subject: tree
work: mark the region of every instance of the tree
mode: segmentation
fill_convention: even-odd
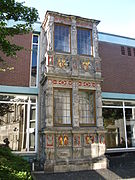
[[[25,2],[20,3],[15,1],[16,0],[0,0],[0,51],[1,51],[7,56],[15,57],[16,56],[16,52],[24,48],[14,44],[13,44],[9,41],[7,37],[16,35],[25,34],[31,31],[32,29],[32,24],[37,21],[38,17],[38,11],[34,8],[28,7],[23,5],[24,3]],[[15,23],[16,24],[11,27],[8,27],[7,24],[9,20],[13,20]],[[1,56],[0,58],[0,62],[4,62],[4,60]]]

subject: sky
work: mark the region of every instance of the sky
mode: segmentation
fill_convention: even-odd
[[[135,0],[16,0],[19,2],[26,2],[23,4],[30,7],[34,7],[38,10],[40,19],[39,21],[43,21],[46,11],[49,10],[67,14],[80,16],[82,17],[99,20],[101,21],[99,25],[98,26],[98,31],[107,33],[119,35],[128,37],[135,38]]]

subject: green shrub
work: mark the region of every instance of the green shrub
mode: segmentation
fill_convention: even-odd
[[[0,147],[0,180],[7,180],[5,179],[10,180],[10,179],[15,180],[31,180],[30,167],[29,163],[21,157],[17,155],[14,155],[8,147]]]

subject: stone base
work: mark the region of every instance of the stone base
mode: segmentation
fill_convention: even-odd
[[[55,164],[50,165],[50,162],[49,164],[45,163],[44,170],[44,171],[48,173],[55,172],[62,172],[77,171],[90,170],[103,169],[107,168],[107,166],[108,162],[106,157],[104,155],[103,157],[99,159],[100,158],[88,160],[82,160],[84,159],[80,160],[72,161],[55,162]]]

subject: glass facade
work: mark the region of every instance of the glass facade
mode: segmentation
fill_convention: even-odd
[[[109,100],[111,101],[103,101],[103,112],[104,126],[107,131],[106,136],[106,143],[107,149],[114,148],[131,148],[135,147],[135,102],[133,101],[113,101]]]
[[[19,151],[24,152],[35,151],[36,130],[36,98],[35,96],[31,96],[13,95],[2,95],[1,93],[0,98],[0,144],[8,140],[9,144],[9,147],[14,151]]]

